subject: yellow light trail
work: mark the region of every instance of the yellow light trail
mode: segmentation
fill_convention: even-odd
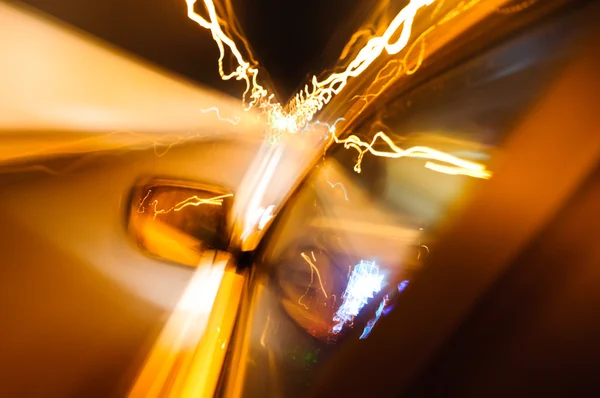
[[[220,55],[218,60],[219,72],[224,80],[234,79],[243,81],[247,84],[243,96],[244,102],[249,98],[247,109],[255,106],[267,113],[268,124],[276,131],[282,131],[294,134],[311,121],[316,113],[336,95],[340,93],[346,86],[349,79],[356,77],[363,73],[384,51],[391,55],[396,54],[405,48],[409,40],[413,21],[418,10],[433,3],[436,0],[413,0],[398,13],[381,36],[371,38],[342,72],[331,73],[328,77],[321,81],[314,75],[310,87],[308,83],[292,100],[285,109],[279,102],[273,102],[274,96],[258,83],[258,69],[246,61],[232,39],[225,34],[221,25],[223,21],[218,17],[213,0],[202,0],[208,14],[208,20],[194,11],[197,0],[186,0],[188,17],[204,28],[210,30],[213,37],[218,46]],[[226,47],[230,50],[237,64],[235,70],[228,74],[223,71],[223,62]],[[399,37],[394,41],[395,36]]]
[[[158,209],[159,200],[155,200],[150,204],[153,208],[153,219],[156,219],[157,215],[167,214],[173,211],[177,212],[189,206],[193,206],[196,207],[200,205],[205,205],[222,206],[224,198],[233,197],[233,194],[225,194],[216,196],[209,198],[201,198],[197,196],[191,196],[179,202],[170,208],[168,209]],[[145,211],[144,203],[153,190],[148,190],[148,192],[139,204],[137,212],[140,213],[144,213]]]
[[[383,35],[371,38],[350,63],[343,72],[334,73],[320,82],[315,75],[312,80],[312,90],[307,83],[304,89],[294,97],[290,106],[294,113],[298,127],[311,121],[315,113],[331,100],[333,96],[339,94],[344,88],[350,78],[360,76],[384,51],[393,56],[404,49],[409,40],[413,22],[417,12],[421,8],[432,4],[436,0],[411,0],[409,4],[400,11],[388,26]],[[393,42],[393,37],[399,35],[398,39]]]
[[[302,299],[307,295],[314,281],[314,273],[316,273],[322,293],[326,299],[329,299],[331,296],[328,295],[324,287],[319,270],[316,266],[311,260],[305,253],[301,253],[301,257],[306,261],[310,268],[311,273],[310,276],[310,282],[306,289],[305,293],[298,299],[298,304],[302,305],[305,309],[309,310],[309,307],[303,303],[302,304]],[[313,259],[316,263],[315,255],[314,257],[314,252],[311,252]],[[335,299],[335,295],[333,295]]]
[[[357,150],[359,154],[358,159],[355,165],[354,169],[357,173],[361,173],[361,164],[365,153],[369,152],[376,156],[391,158],[399,158],[406,157],[427,159],[442,162],[451,166],[442,165],[432,162],[427,162],[425,166],[427,168],[441,173],[458,175],[459,174],[466,175],[477,178],[489,179],[492,173],[483,165],[465,160],[437,150],[424,146],[416,146],[405,149],[400,148],[393,142],[391,138],[381,131],[376,134],[370,143],[363,141],[355,135],[351,135],[345,139],[338,139],[332,127],[332,136],[335,142],[339,144],[343,144],[345,148],[352,148]],[[377,150],[373,148],[376,142],[379,138],[385,142],[390,149],[386,151]]]
[[[212,36],[218,47],[220,55],[218,61],[219,74],[223,80],[228,80],[233,79],[246,82],[246,89],[243,95],[245,102],[249,95],[248,109],[253,106],[262,107],[265,100],[270,100],[273,96],[268,94],[267,90],[258,83],[258,69],[245,60],[234,42],[223,30],[221,24],[224,22],[218,17],[213,0],[203,0],[204,5],[208,14],[208,20],[196,13],[194,7],[198,0],[186,0],[188,17],[202,27],[211,31]],[[233,72],[226,74],[223,68],[223,63],[226,47],[230,50],[238,65]]]
[[[428,36],[438,28],[479,3],[481,0],[460,1],[455,8],[453,8],[445,14],[435,23],[419,35],[406,50],[403,57],[399,59],[395,58],[390,60],[379,72],[373,81],[367,89],[366,94],[354,96],[352,99],[359,99],[364,101],[361,107],[354,110],[355,113],[361,113],[370,103],[370,99],[375,99],[392,85],[401,74],[408,76],[413,75],[421,66],[425,58],[426,41]],[[435,18],[445,4],[446,0],[439,0],[430,15],[431,21]],[[414,57],[417,46],[419,49],[414,65],[409,67],[409,64]]]

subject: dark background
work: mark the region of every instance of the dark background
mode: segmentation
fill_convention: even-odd
[[[185,0],[27,0],[13,3],[25,3],[44,13],[171,71],[235,96],[240,96],[244,89],[243,84],[234,81],[222,82],[218,74],[217,67],[218,50],[208,31],[187,18]],[[239,22],[253,49],[257,59],[268,73],[280,100],[285,101],[304,83],[306,78],[332,65],[364,15],[361,9],[368,2],[357,0],[233,0],[234,9]],[[199,12],[202,8],[202,0],[195,6]]]

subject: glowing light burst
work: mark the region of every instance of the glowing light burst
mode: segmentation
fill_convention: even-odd
[[[332,328],[332,333],[336,334],[341,332],[342,328],[349,323],[351,324],[353,320],[367,303],[369,299],[379,292],[382,288],[384,276],[380,271],[375,262],[362,260],[355,266],[350,275],[349,281],[343,296],[343,300],[333,319],[336,323]]]
[[[153,209],[153,220],[159,215],[167,214],[173,211],[177,212],[189,206],[193,206],[196,207],[202,205],[222,206],[224,198],[233,197],[233,194],[225,194],[207,198],[201,198],[197,196],[191,196],[179,202],[173,206],[167,209],[158,209],[159,200],[152,201],[150,205]],[[137,212],[140,213],[144,213],[146,209],[143,205],[153,190],[148,190],[148,192],[139,204]]]

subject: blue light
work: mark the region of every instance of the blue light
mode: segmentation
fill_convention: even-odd
[[[398,292],[401,293],[405,290],[409,283],[409,280],[404,280],[398,284]]]
[[[367,338],[375,324],[379,319],[383,311],[388,298],[387,295],[386,295],[381,302],[376,312],[375,317],[368,322],[363,331],[363,332],[359,338],[359,339],[363,339]]]

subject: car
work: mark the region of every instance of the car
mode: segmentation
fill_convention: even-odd
[[[274,143],[261,136],[266,126],[225,97],[164,78],[149,69],[71,35],[71,45],[47,49],[45,61],[58,63],[51,81],[64,81],[61,64],[71,54],[86,52],[81,80],[69,87],[88,109],[117,117],[145,133],[124,145],[118,135],[73,136],[72,131],[93,129],[89,117],[71,125],[73,112],[52,112],[53,125],[68,131],[52,153],[45,140],[17,137],[25,155],[5,158],[1,196],[4,329],[2,335],[3,369],[8,381],[2,384],[2,396],[286,396],[532,396],[593,391],[597,386],[597,309],[598,168],[600,137],[596,132],[599,55],[594,49],[599,8],[591,1],[545,1],[515,1],[493,8],[490,2],[446,2],[415,19],[407,51],[383,57],[324,107],[310,130]],[[0,124],[37,130],[49,123],[45,106],[73,110],[44,82],[33,87],[48,90],[8,103]],[[183,143],[159,140],[164,130],[152,104],[143,105],[144,90],[157,87],[165,93],[161,101],[174,113],[193,98],[206,112],[195,118],[176,117]],[[44,37],[65,32],[4,4],[0,15],[33,44]],[[95,76],[108,76],[116,82],[126,74],[144,76],[134,93],[122,81],[105,102],[76,90]],[[65,146],[77,155],[64,156]]]

